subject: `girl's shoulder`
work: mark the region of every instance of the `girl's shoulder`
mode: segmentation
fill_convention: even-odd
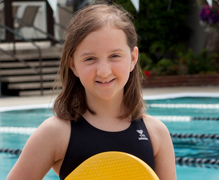
[[[70,133],[71,129],[70,125],[70,121],[66,120],[60,119],[56,116],[52,116],[44,121],[36,130],[32,135],[34,137],[36,137],[44,139],[44,143],[46,140],[48,147],[54,147],[67,146],[64,144],[68,144],[68,137],[70,137]],[[56,160],[60,158],[59,156],[59,154],[63,154],[63,152],[58,152],[63,149],[61,148],[53,148],[53,152],[57,155],[55,158]],[[43,147],[42,147],[43,149],[45,148]],[[39,144],[41,145],[40,142]]]
[[[49,142],[49,139],[54,142],[57,146],[59,146],[65,142],[67,139],[68,141],[68,137],[70,137],[71,127],[70,122],[69,120],[65,120],[61,119],[56,116],[52,116],[44,121],[37,129],[39,136],[44,136]],[[69,142],[67,141],[66,142],[67,143]]]
[[[36,130],[33,135],[36,134],[40,136],[38,137],[43,136],[48,138],[48,139],[52,138],[54,142],[54,140],[60,140],[55,138],[60,138],[62,134],[64,134],[68,131],[70,131],[70,121],[59,119],[58,117],[54,116],[52,116],[44,121]]]
[[[148,115],[144,115],[143,118],[144,121],[146,126],[149,133],[150,139],[152,144],[154,155],[155,167],[155,171],[159,177],[161,179],[176,180],[175,161],[174,149],[173,146],[170,134],[167,128],[164,123],[163,123],[159,120],[153,117]]]
[[[35,147],[34,150],[39,150],[43,149],[43,153],[48,155],[46,156],[52,156],[52,162],[49,162],[53,164],[54,162],[58,161],[63,158],[66,151],[70,135],[71,130],[70,121],[59,119],[58,117],[54,116],[45,120],[35,131],[31,136],[27,142],[24,149],[27,147]],[[41,157],[38,158],[41,159]],[[26,145],[31,145],[29,146]]]
[[[67,148],[70,131],[70,122],[68,121],[62,120],[54,116],[54,117],[49,118],[42,123],[33,133],[29,138],[26,143],[18,160],[10,172],[7,179],[18,179],[16,180],[25,179],[42,179],[50,169],[56,162],[61,162],[64,157]],[[55,170],[56,173],[58,173],[59,167],[62,165],[59,165]]]
[[[154,151],[155,156],[164,142],[165,144],[165,141],[169,141],[170,137],[170,134],[165,124],[161,121],[157,119],[152,116],[144,114],[143,117],[143,119],[149,133],[149,134],[152,144]]]
[[[62,130],[66,128],[69,128],[70,124],[70,121],[61,119],[56,116],[53,116],[49,118],[44,121],[39,127],[40,128],[44,128],[51,132],[53,131]]]
[[[168,130],[165,124],[161,121],[157,119],[152,116],[145,114],[143,116],[144,123],[146,124],[147,128],[149,128],[149,131],[152,130],[155,132],[166,133],[168,132]]]

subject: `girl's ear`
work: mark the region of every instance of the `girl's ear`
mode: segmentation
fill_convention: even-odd
[[[138,48],[136,45],[133,49],[132,53],[131,51],[131,56],[132,60],[131,61],[130,72],[133,70],[138,60]]]
[[[71,56],[70,59],[69,64],[70,62],[69,66],[72,71],[74,74],[74,75],[78,77],[78,73],[75,67],[73,58]]]

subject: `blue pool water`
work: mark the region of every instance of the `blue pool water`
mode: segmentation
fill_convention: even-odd
[[[186,98],[181,98],[157,100],[148,100],[147,103],[148,106],[147,113],[153,116],[159,116],[168,128],[171,134],[175,133],[182,134],[213,134],[211,135],[219,134],[219,120],[185,120],[181,117],[198,117],[219,118],[219,98],[194,98],[184,97]],[[32,133],[25,130],[38,127],[44,120],[53,115],[51,109],[47,108],[42,109],[37,109],[21,110],[0,112],[0,149],[5,148],[18,149],[22,149],[30,134]],[[183,158],[219,159],[219,139],[201,138],[184,138],[172,137],[176,157]],[[187,164],[189,163],[181,164],[176,164],[177,176],[177,180],[192,180],[196,179],[203,180],[214,180],[219,179],[219,165],[197,164],[199,163]],[[4,180],[19,156],[7,153],[0,153],[0,180]],[[59,179],[52,170],[45,176],[44,180],[57,180]],[[25,129],[20,131],[13,130],[5,131],[4,128],[9,129],[9,127],[21,127]],[[172,107],[157,107],[161,105],[173,105]],[[184,107],[177,108],[176,105],[181,105],[182,103]],[[186,106],[191,104],[196,106],[190,107]],[[200,104],[205,105],[200,108]],[[216,105],[214,106],[207,106],[209,105]],[[179,117],[184,120],[181,121]]]

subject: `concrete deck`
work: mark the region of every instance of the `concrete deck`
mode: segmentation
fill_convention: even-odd
[[[164,98],[173,97],[172,95],[179,96],[177,95],[186,96],[190,95],[193,96],[204,96],[219,97],[219,86],[209,86],[207,87],[175,87],[155,88],[147,88],[143,89],[143,94],[146,99],[160,97]],[[53,96],[49,95],[44,95],[46,96],[41,96],[21,97],[0,97],[0,108],[10,107],[19,106],[38,105],[41,104],[52,104],[56,97],[56,95]]]

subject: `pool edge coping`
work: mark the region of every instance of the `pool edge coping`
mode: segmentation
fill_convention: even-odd
[[[148,100],[168,99],[178,98],[185,97],[210,97],[214,98],[215,97],[219,97],[219,93],[214,93],[194,92],[184,92],[182,93],[171,93],[167,94],[149,95],[143,95],[143,99],[147,101]],[[44,103],[34,104],[20,105],[12,106],[0,107],[0,112],[3,112],[16,110],[33,109],[48,108],[52,108],[53,106],[53,102],[49,102],[51,103]]]

